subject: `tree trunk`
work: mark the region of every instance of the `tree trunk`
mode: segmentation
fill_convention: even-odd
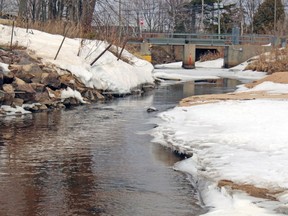
[[[91,26],[93,18],[94,9],[96,4],[96,0],[84,0],[83,2],[82,17],[81,22],[84,34],[90,31],[91,31]]]

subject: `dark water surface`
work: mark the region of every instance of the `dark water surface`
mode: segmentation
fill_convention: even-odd
[[[14,118],[8,117],[0,119],[0,216],[22,216],[47,215],[51,216],[84,215],[151,216],[188,216],[199,215],[202,211],[194,190],[184,174],[172,170],[173,164],[182,159],[169,150],[151,142],[151,136],[138,133],[152,129],[155,125],[150,121],[155,118],[156,113],[147,113],[146,110],[149,106],[153,106],[163,111],[176,105],[181,98],[196,94],[217,93],[229,91],[238,83],[223,81],[223,83],[215,85],[195,85],[191,83],[162,87],[142,97],[133,96],[114,100],[105,104],[96,104],[83,106],[70,110],[41,113]]]

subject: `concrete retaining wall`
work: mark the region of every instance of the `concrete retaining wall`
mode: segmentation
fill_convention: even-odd
[[[262,54],[262,53],[271,51],[272,47],[270,46],[249,45],[235,45],[233,46],[226,46],[224,52],[224,68],[230,68],[240,64],[246,61],[252,57],[255,56]]]

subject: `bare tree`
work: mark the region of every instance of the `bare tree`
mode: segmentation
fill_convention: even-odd
[[[93,18],[94,9],[96,4],[96,0],[83,0],[82,3],[82,11],[81,15],[82,15],[81,23],[85,33],[91,30],[91,26]],[[80,6],[80,1],[79,4]]]

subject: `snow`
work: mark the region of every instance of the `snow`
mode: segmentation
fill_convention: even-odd
[[[153,83],[154,79],[152,75],[153,67],[149,62],[137,58],[126,51],[123,52],[122,56],[128,58],[131,63],[129,64],[121,60],[117,61],[117,57],[109,51],[104,54],[94,65],[90,65],[94,60],[108,45],[106,42],[95,40],[87,40],[66,38],[56,60],[54,60],[59,47],[64,37],[60,35],[54,35],[35,30],[30,30],[27,34],[26,29],[19,28],[15,28],[13,40],[16,43],[20,46],[27,47],[27,50],[41,58],[44,63],[51,63],[62,69],[67,70],[76,76],[88,87],[96,88],[121,94],[129,94],[135,88],[143,84],[149,83]],[[3,44],[10,45],[11,35],[11,27],[9,26],[0,25],[0,29],[1,33],[0,38],[0,43]],[[0,67],[5,68],[5,72],[9,68],[5,65],[1,63]]]
[[[20,115],[24,114],[28,114],[32,113],[30,111],[26,111],[23,107],[16,106],[15,108],[7,105],[3,105],[2,104],[1,109],[6,112],[6,115],[13,115],[13,116],[18,114],[18,115],[22,114]]]
[[[9,67],[9,65],[4,63],[0,62],[0,68],[2,68],[3,74],[6,74],[10,71],[8,67]]]
[[[63,100],[68,98],[72,98],[70,97],[78,99],[81,103],[85,104],[86,103],[81,95],[79,91],[75,90],[72,90],[69,86],[68,88],[62,91],[61,94],[61,99]]]
[[[244,71],[244,69],[248,63],[245,62],[233,68],[227,69],[222,68],[223,62],[224,60],[221,58],[216,60],[203,62],[195,62],[195,69],[182,69],[182,62],[170,63],[171,64],[156,65],[155,68],[158,69],[154,71],[154,77],[161,79],[174,79],[172,80],[178,79],[182,82],[197,80],[214,79],[226,78],[237,79],[246,82],[253,80],[257,80],[267,75],[263,72],[256,72],[250,70]]]
[[[283,215],[288,213],[288,203],[288,173],[286,169],[288,165],[288,135],[286,129],[288,118],[288,100],[266,99],[258,100],[247,100],[225,101],[188,107],[176,107],[158,115],[161,120],[158,127],[152,130],[153,142],[159,143],[170,148],[193,156],[178,163],[173,168],[189,174],[191,182],[198,189],[204,205],[210,210],[204,215],[215,216],[231,215],[236,216],[261,215]],[[205,76],[209,74],[225,78],[229,72],[239,79],[250,79],[264,77],[266,73],[242,72],[245,63],[231,70],[216,68],[220,65],[214,60],[206,70],[200,68],[193,71],[186,71],[186,75],[194,79],[201,73]],[[260,188],[266,188],[270,191],[280,191],[281,193],[275,194],[276,201],[253,197],[242,191],[232,191],[224,187],[218,188],[217,183],[221,180],[229,180],[241,185],[250,184]],[[247,89],[243,85],[239,86],[238,92],[266,91],[270,94],[279,94],[288,93],[288,84],[282,84],[270,82],[264,82],[251,89]],[[176,76],[173,70],[181,65],[174,64],[160,67],[161,73]],[[212,71],[208,69],[215,67]]]
[[[240,86],[238,90],[237,88],[237,92],[247,92],[260,91],[264,91],[269,93],[270,94],[283,94],[288,93],[288,86],[287,84],[275,83],[267,81],[266,81],[262,83],[254,87],[255,88],[248,89],[243,86]]]

